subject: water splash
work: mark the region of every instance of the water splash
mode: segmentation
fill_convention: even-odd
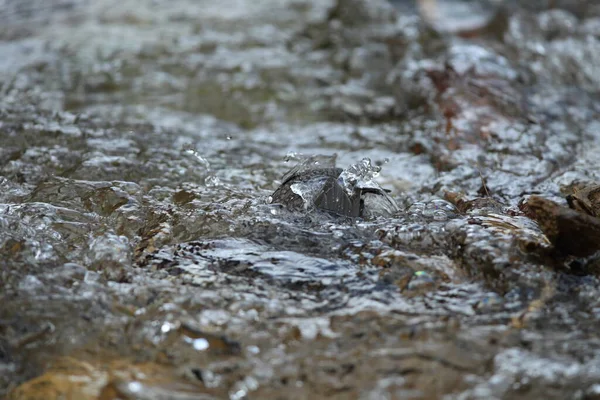
[[[289,171],[283,176],[282,181],[284,183],[289,180],[293,177],[314,169],[321,168],[335,168],[337,154],[326,156],[328,155],[314,155],[306,158]],[[298,156],[298,154],[294,154],[294,156]],[[288,159],[286,157],[286,162]]]
[[[338,178],[338,182],[345,190],[350,197],[355,193],[355,190],[364,189],[382,190],[378,183],[375,180],[382,168],[378,166],[373,166],[371,160],[368,158],[364,158],[358,163],[350,166],[343,171]]]
[[[295,183],[290,186],[290,189],[304,200],[304,206],[305,210],[314,205],[314,201],[320,192],[327,179],[326,177],[318,177],[307,181]]]

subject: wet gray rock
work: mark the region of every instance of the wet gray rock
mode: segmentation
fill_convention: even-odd
[[[340,216],[353,217],[361,217],[390,216],[397,212],[398,208],[394,201],[374,180],[374,176],[379,173],[378,168],[372,168],[370,159],[363,159],[360,163],[350,166],[345,170],[333,167],[327,168],[321,168],[320,157],[313,156],[303,161],[286,173],[280,186],[269,198],[269,203],[280,204],[293,211],[302,212],[316,209]],[[325,163],[335,164],[335,158],[326,159]]]

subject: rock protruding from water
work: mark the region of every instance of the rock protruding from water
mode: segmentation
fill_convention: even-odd
[[[277,203],[282,204],[292,211],[305,211],[317,209],[337,215],[349,217],[374,217],[379,215],[390,216],[397,212],[398,208],[395,202],[375,180],[380,171],[380,167],[373,166],[370,159],[366,158],[344,170],[335,167],[335,158],[324,159],[324,163],[320,162],[317,156],[313,156],[300,163],[285,174],[281,186],[271,195],[271,203]],[[332,164],[326,168],[322,168],[322,164]]]

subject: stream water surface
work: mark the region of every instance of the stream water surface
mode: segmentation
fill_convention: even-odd
[[[533,193],[566,206],[565,196],[578,184],[600,182],[600,7],[593,0],[462,2],[458,8],[442,1],[326,0],[0,0],[0,397],[11,399],[486,399],[599,399],[600,391],[600,258],[552,254],[553,244],[543,227],[522,212],[520,206]],[[271,197],[287,172],[300,163],[319,158],[345,170],[339,181],[347,181],[358,164],[369,165],[368,184],[388,190],[384,211],[349,219],[313,208],[291,209]]]

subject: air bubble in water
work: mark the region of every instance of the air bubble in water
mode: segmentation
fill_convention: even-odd
[[[437,221],[444,221],[455,216],[456,212],[454,205],[445,200],[439,199],[434,199],[426,204],[423,213],[424,217],[433,219]]]

